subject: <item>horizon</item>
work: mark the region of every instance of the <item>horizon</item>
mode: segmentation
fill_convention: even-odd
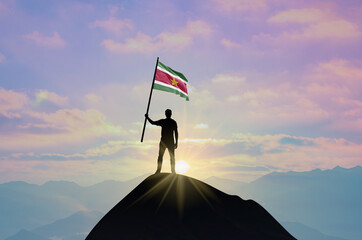
[[[164,118],[164,109],[171,109],[178,126],[179,140],[175,161],[185,161],[190,167],[186,174],[201,180],[211,176],[247,182],[274,171],[309,171],[316,168],[331,169],[337,166],[348,168],[362,165],[362,52],[359,47],[362,40],[362,4],[356,0],[280,1],[226,0],[190,1],[128,1],[120,3],[116,0],[76,2],[69,0],[42,1],[0,0],[0,171],[0,182],[21,180],[34,183],[60,179],[87,185],[109,179],[119,180],[130,179],[156,170],[160,128],[147,124],[144,142],[139,143],[157,56],[166,65],[184,74],[188,81],[189,102],[173,94],[154,90],[149,115],[154,120]],[[170,171],[168,153],[165,153],[162,170]]]
[[[74,181],[64,180],[59,179],[57,180],[48,179],[43,182],[38,183],[34,183],[21,180],[10,181],[6,182],[0,182],[0,184],[14,183],[19,182],[23,182],[29,184],[41,186],[47,183],[52,182],[59,182],[74,183],[79,186],[82,187],[88,187],[96,185],[105,182],[109,181],[120,182],[127,182],[135,180],[144,176],[147,178],[148,177],[152,175],[154,175],[154,173],[147,173],[142,175],[128,179],[121,180],[109,179],[101,180],[103,181],[93,183],[89,185],[85,185]],[[198,180],[203,181],[205,181],[211,178],[216,178],[228,181],[233,181],[248,184],[253,182],[267,175],[274,173],[291,173],[289,172],[296,173],[302,173],[311,172],[317,170],[319,170],[323,172],[325,171],[329,171],[334,170],[337,168],[341,168],[345,170],[348,170],[356,168],[362,168],[361,164],[353,167],[349,168],[345,168],[338,166],[335,167],[330,169],[323,169],[317,168],[307,171],[287,171],[283,172],[279,171],[274,171],[267,173],[252,180],[247,182],[231,179],[218,177],[216,176],[210,176],[206,178],[202,179],[198,179]],[[190,176],[186,174],[178,174],[177,172],[177,175],[182,175],[188,177],[195,178],[192,176]],[[169,172],[160,172],[163,173],[171,173]]]

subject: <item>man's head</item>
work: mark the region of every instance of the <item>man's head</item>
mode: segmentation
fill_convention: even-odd
[[[171,118],[172,112],[170,109],[166,109],[165,114],[167,118]]]

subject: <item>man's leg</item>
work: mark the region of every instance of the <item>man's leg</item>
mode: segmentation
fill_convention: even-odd
[[[175,173],[175,150],[173,146],[171,147],[169,147],[168,150],[170,155],[171,171],[173,173]]]
[[[159,147],[159,152],[157,164],[157,168],[156,173],[160,173],[162,165],[163,157],[166,147],[164,143],[160,142]]]

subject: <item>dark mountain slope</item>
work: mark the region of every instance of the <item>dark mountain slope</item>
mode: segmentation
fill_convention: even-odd
[[[111,210],[103,218],[88,235],[87,240],[116,239],[270,239],[294,239],[268,212],[257,203],[251,200],[245,201],[239,197],[226,194],[202,182],[192,178],[180,175],[164,174],[157,174],[147,178],[131,192]]]

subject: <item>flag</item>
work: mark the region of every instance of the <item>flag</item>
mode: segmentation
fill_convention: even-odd
[[[174,93],[186,99],[186,101],[189,101],[188,93],[187,88],[188,81],[185,76],[181,73],[176,71],[165,65],[159,61],[158,62],[153,89]]]

